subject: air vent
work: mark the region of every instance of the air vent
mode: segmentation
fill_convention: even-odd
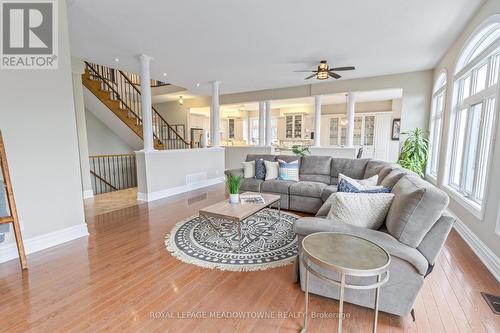
[[[497,315],[499,315],[500,313],[500,296],[497,296],[481,292],[481,294],[487,303],[490,307],[493,312]]]

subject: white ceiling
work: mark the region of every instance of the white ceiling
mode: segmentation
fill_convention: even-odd
[[[139,70],[137,56],[142,53],[153,57],[152,77],[164,80],[163,73],[167,73],[167,81],[186,88],[194,95],[209,95],[211,80],[221,80],[221,94],[305,84],[305,73],[293,73],[294,70],[314,68],[319,60],[326,59],[332,67],[356,65],[356,71],[344,73],[344,78],[354,78],[420,70],[433,68],[458,35],[483,0],[380,0],[374,1],[348,0],[314,0],[302,1],[280,0],[204,0],[152,0],[148,1],[126,0],[68,0],[68,12],[72,55],[103,64],[135,72]],[[115,57],[121,59],[117,64]]]

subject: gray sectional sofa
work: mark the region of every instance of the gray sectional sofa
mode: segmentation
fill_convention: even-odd
[[[243,180],[241,191],[251,191],[280,194],[282,207],[286,209],[314,214],[314,217],[301,217],[296,222],[294,228],[301,244],[303,238],[312,233],[324,231],[342,232],[363,237],[383,247],[391,256],[390,279],[381,289],[379,310],[398,315],[407,315],[411,310],[425,277],[430,273],[455,219],[445,213],[449,197],[442,191],[411,172],[391,163],[368,159],[354,159],[334,158],[327,156],[307,156],[300,159],[299,182],[272,180],[265,181],[251,178]],[[331,206],[329,199],[331,194],[336,192],[339,172],[354,179],[365,179],[375,175],[379,175],[379,184],[390,187],[395,195],[384,224],[378,231],[345,224],[334,223],[326,218]],[[374,290],[345,290],[345,301],[352,303],[373,308],[374,298]],[[338,299],[339,289],[311,275],[309,289],[313,293],[331,298]],[[248,155],[246,161],[258,159],[273,160],[281,159],[287,161],[297,160],[297,156]],[[301,288],[305,290],[304,279],[305,270],[300,261],[296,260],[294,271],[294,279],[301,282]],[[346,282],[359,283],[371,283],[375,281],[364,278],[348,278]],[[227,170],[226,174],[243,174],[242,169]],[[302,250],[299,244],[299,256]]]

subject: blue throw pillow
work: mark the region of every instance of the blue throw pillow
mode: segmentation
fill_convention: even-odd
[[[392,188],[388,187],[381,187],[371,188],[361,189],[352,184],[348,181],[345,179],[341,179],[338,184],[337,192],[361,193],[391,193]]]
[[[288,163],[282,160],[278,160],[279,166],[279,175],[278,179],[282,180],[295,181],[299,181],[299,161],[297,160]]]
[[[265,180],[266,171],[265,164],[263,159],[257,159],[259,160],[255,160],[255,178],[258,179]]]

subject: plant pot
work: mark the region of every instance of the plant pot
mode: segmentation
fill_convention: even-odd
[[[231,204],[235,204],[239,203],[239,195],[238,193],[236,194],[229,194],[230,197],[229,200]]]

